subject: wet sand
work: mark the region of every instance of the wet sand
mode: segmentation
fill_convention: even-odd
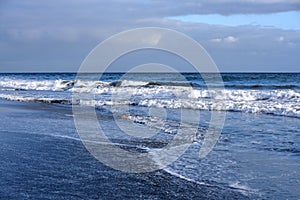
[[[69,106],[32,103],[14,102],[10,101],[0,100],[0,116],[1,120],[0,125],[0,197],[4,199],[246,199],[250,198],[237,191],[212,182],[210,185],[201,185],[172,175],[163,170],[150,173],[138,174],[130,174],[114,170],[104,165],[93,157],[85,148],[80,140],[76,140],[77,136]]]

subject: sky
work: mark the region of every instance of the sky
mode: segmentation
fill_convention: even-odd
[[[159,27],[173,29],[183,33],[194,39],[204,47],[215,62],[221,72],[300,72],[300,0],[201,0],[112,0],[108,1],[100,0],[62,0],[58,1],[42,0],[0,0],[0,72],[76,72],[88,53],[98,44],[112,35],[129,29],[147,27]],[[126,59],[116,62],[121,70],[127,71],[132,65],[152,61],[147,58],[147,52],[143,54],[131,55]],[[183,63],[165,56],[165,59],[173,60],[169,65],[173,65],[182,71],[189,71]],[[151,52],[148,57],[157,58],[159,62],[163,60],[161,52]]]

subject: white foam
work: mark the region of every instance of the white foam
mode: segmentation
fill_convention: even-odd
[[[230,187],[234,189],[236,189],[243,194],[247,196],[249,196],[250,193],[257,193],[257,191],[256,191],[245,185],[244,185],[238,181],[235,182],[230,184],[229,187]]]
[[[189,182],[195,183],[199,185],[211,186],[213,185],[203,182],[197,181],[195,180],[184,176],[171,170],[172,169],[164,168],[163,170],[171,175],[175,176],[181,179],[185,180]]]
[[[35,98],[33,97],[27,97],[12,95],[4,94],[0,94],[0,98],[12,101],[31,101]]]
[[[122,80],[121,85],[122,87],[131,86],[144,86],[148,84],[148,82],[140,81],[125,80]]]
[[[73,86],[74,82],[75,81],[69,81],[60,79],[56,80],[40,80],[20,79],[9,79],[5,78],[0,80],[0,87],[3,88],[7,89],[24,90],[42,90],[59,91],[63,91],[68,89]]]
[[[163,170],[171,175],[175,176],[181,179],[185,180],[189,182],[195,183],[199,185],[202,185],[212,187],[219,187],[223,188],[223,186],[219,185],[214,185],[203,182],[198,181],[191,178],[189,178],[173,171],[167,167],[163,169]],[[249,187],[240,183],[241,182],[236,181],[236,182],[229,184],[229,187],[238,191],[243,194],[243,195],[248,196],[253,193],[256,193],[257,195],[257,191],[252,189]]]
[[[27,96],[7,94],[1,94],[0,92],[0,98],[12,101],[30,102],[48,103],[71,103],[71,101],[66,99],[51,98],[47,97],[28,96]]]
[[[41,80],[21,79],[1,78],[0,81],[0,88],[8,90],[8,89],[23,90],[39,90],[44,91],[42,90],[55,91],[62,91],[71,90],[76,83],[76,89],[80,91],[89,92],[94,91],[91,89],[95,89],[95,88],[108,86],[109,82],[97,81],[87,81],[77,80],[79,81],[71,80],[65,80],[61,79],[51,80]]]

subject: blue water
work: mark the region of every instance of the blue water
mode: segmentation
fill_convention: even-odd
[[[55,199],[59,198],[120,199],[128,198],[135,199],[169,199],[173,198],[188,199],[198,198],[217,199],[268,199],[298,199],[300,195],[299,188],[300,178],[300,74],[290,74],[230,73],[222,74],[225,88],[221,90],[214,83],[216,74],[205,74],[206,79],[210,80],[213,86],[209,91],[199,74],[186,73],[182,76],[177,74],[123,74],[119,73],[103,74],[99,81],[85,81],[76,80],[76,74],[65,74],[0,74],[0,108],[1,112],[0,133],[1,178],[0,197],[7,199],[46,198]],[[114,170],[98,161],[87,151],[79,138],[73,122],[72,104],[76,106],[95,106],[97,117],[113,142],[121,144],[130,151],[135,147],[150,152],[165,145],[176,135],[180,122],[180,113],[182,109],[193,115],[200,112],[200,122],[190,124],[198,129],[198,135],[186,153],[172,164],[161,170],[142,174],[130,174]],[[212,114],[226,113],[226,120],[220,137],[216,145],[207,157],[201,159],[198,155]],[[116,118],[121,119],[131,128],[132,123],[142,128],[148,128],[158,131],[157,137],[139,140],[122,133],[115,123]],[[94,101],[74,101],[71,96],[75,93],[94,93]],[[166,111],[167,117],[151,116],[150,109],[159,112]],[[129,113],[124,113],[123,107],[129,107]]]

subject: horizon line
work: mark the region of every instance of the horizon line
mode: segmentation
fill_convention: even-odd
[[[26,71],[22,72],[18,71],[10,71],[4,72],[6,71],[1,72],[0,70],[0,74],[16,74],[29,73],[27,74],[34,73],[39,74],[46,73],[50,73],[48,74],[55,73],[74,73],[72,74],[80,73],[77,71]],[[153,71],[137,72],[129,72],[123,71],[125,72],[119,71],[109,71],[105,72],[80,72],[81,73],[87,74],[100,73],[130,73],[134,74],[143,73],[200,73],[200,72],[194,71],[187,71],[169,72],[157,72]],[[219,73],[300,73],[300,71],[219,71]],[[216,72],[212,72],[209,71],[205,72],[201,72],[202,73],[218,73]]]

